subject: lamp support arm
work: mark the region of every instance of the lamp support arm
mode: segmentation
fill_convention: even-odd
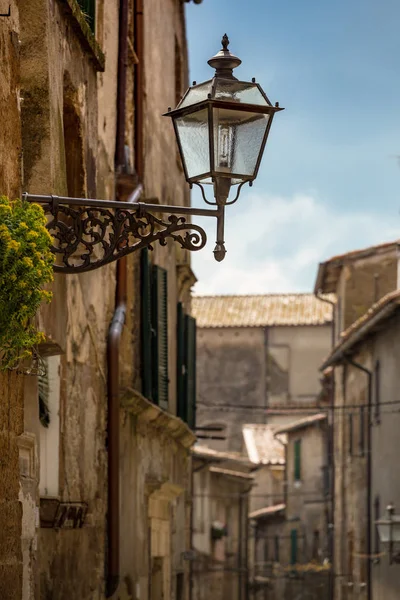
[[[164,247],[167,243],[167,238],[171,238],[183,248],[192,251],[201,250],[205,245],[207,240],[205,231],[200,226],[187,222],[186,216],[196,216],[215,217],[217,221],[217,243],[219,254],[214,251],[216,259],[220,261],[221,246],[223,250],[224,206],[219,206],[215,209],[163,205],[138,201],[139,193],[134,196],[131,201],[125,202],[47,195],[35,195],[23,193],[23,200],[40,204],[48,217],[47,227],[53,239],[52,250],[55,255],[54,271],[61,273],[80,273],[93,270],[145,247],[153,249],[152,244],[157,241]],[[162,218],[158,215],[166,213],[168,217]]]

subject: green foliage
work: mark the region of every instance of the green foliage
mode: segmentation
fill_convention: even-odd
[[[5,370],[16,366],[20,360],[30,357],[35,346],[44,340],[44,335],[36,330],[34,318],[42,301],[51,301],[51,292],[43,290],[43,285],[53,280],[53,265],[54,257],[50,249],[51,237],[46,228],[46,220],[43,209],[39,205],[17,200],[12,201],[0,195],[0,355],[1,359],[0,370]]]

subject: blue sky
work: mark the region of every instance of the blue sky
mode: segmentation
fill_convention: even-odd
[[[190,78],[200,82],[213,76],[207,60],[220,49],[220,38],[225,31],[231,40],[230,49],[243,60],[236,72],[237,77],[246,81],[255,76],[273,102],[278,101],[286,109],[275,117],[259,175],[252,189],[243,189],[240,202],[227,209],[225,238],[228,252],[225,262],[216,263],[212,256],[215,234],[213,225],[204,220],[209,240],[206,248],[192,255],[193,267],[199,281],[194,290],[198,293],[262,293],[312,290],[317,264],[335,254],[400,237],[400,125],[400,3],[396,0],[280,0],[203,0],[202,4],[186,3],[187,27],[190,64]],[[201,205],[199,196],[193,193],[193,204]]]

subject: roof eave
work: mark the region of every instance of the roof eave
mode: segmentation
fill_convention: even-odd
[[[399,305],[400,299],[398,298],[393,299],[377,313],[368,320],[357,329],[347,338],[341,342],[321,366],[320,371],[324,371],[327,367],[339,365],[346,361],[346,356],[353,354],[357,346],[368,334],[372,333],[372,331],[377,324],[392,314],[396,310]]]

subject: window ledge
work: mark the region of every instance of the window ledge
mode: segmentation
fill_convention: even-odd
[[[129,389],[123,399],[121,405],[126,411],[135,416],[141,421],[156,429],[162,430],[168,436],[174,439],[185,448],[190,448],[196,441],[196,437],[187,425],[179,418],[165,411],[158,406],[152,403],[135,390]]]
[[[77,0],[59,0],[64,9],[65,13],[69,15],[71,19],[73,27],[83,46],[86,52],[88,52],[96,70],[103,73],[105,69],[105,56],[101,49],[82,12]]]

